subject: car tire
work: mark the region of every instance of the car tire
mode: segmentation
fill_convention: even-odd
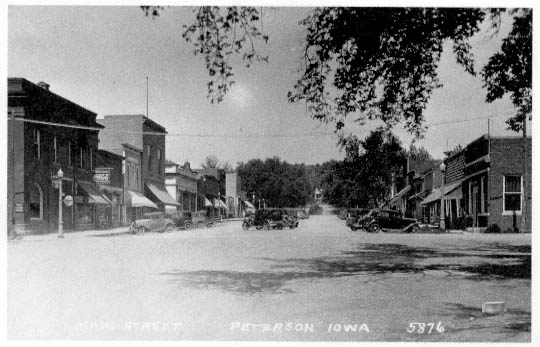
[[[141,226],[138,227],[134,230],[136,230],[136,234],[139,235],[141,235],[145,233],[145,228]]]
[[[174,228],[175,227],[171,224],[167,224],[165,228],[165,231],[169,233],[172,232],[173,232]]]
[[[264,227],[262,226],[256,226],[256,228],[255,226],[256,230],[260,230]]]
[[[354,227],[352,226],[350,227],[351,231],[355,231],[358,230]]]
[[[198,222],[196,226],[198,229],[203,229],[205,226],[203,222]]]
[[[190,222],[185,222],[184,225],[184,229],[189,230],[193,228],[193,224]]]
[[[283,225],[281,224],[277,224],[275,227],[275,229],[282,230],[283,229]]]
[[[270,224],[267,222],[266,221],[263,225],[263,230],[270,230],[271,228]]]
[[[245,230],[249,230],[250,225],[248,224],[250,223],[244,222],[242,224],[242,229]]]
[[[369,228],[370,232],[377,233],[379,233],[381,230],[380,226],[377,224],[375,223],[369,226]]]

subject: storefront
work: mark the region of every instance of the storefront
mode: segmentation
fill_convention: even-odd
[[[132,222],[143,217],[143,213],[155,211],[159,208],[156,204],[147,198],[143,194],[134,191],[128,190],[126,196],[127,213],[128,213]]]
[[[147,192],[146,196],[155,203],[160,211],[165,212],[165,206],[169,206],[178,207],[180,204],[175,201],[173,197],[170,196],[166,189],[164,184],[156,183],[151,183],[147,182],[146,184]]]
[[[112,203],[111,201],[100,193],[98,186],[90,182],[80,181],[76,183],[77,187],[77,194],[74,198],[74,202],[75,228],[80,230],[91,229],[102,226],[101,221],[106,220],[108,211],[110,211]]]

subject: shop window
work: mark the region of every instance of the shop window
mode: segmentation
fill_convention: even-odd
[[[38,184],[34,183],[30,188],[29,207],[30,218],[33,220],[43,220],[43,193],[41,188]]]
[[[503,186],[504,197],[503,202],[503,214],[514,214],[512,213],[521,214],[522,189],[522,176],[514,175],[509,175],[505,176],[504,175]]]

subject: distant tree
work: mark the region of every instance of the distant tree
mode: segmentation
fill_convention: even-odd
[[[219,168],[219,161],[216,155],[208,155],[205,159],[203,163],[201,163],[201,166],[204,168]]]
[[[447,152],[444,153],[448,156],[450,156],[459,152],[463,150],[463,147],[459,144],[456,146],[451,150]]]
[[[434,160],[434,159],[429,152],[425,147],[422,147],[418,148],[412,144],[411,145],[407,153],[406,153],[410,159],[420,161],[429,161]]]
[[[306,166],[303,164],[290,164],[285,161],[281,161],[277,156],[272,158],[268,158],[263,161],[259,159],[252,159],[245,163],[240,163],[237,168],[238,173],[241,178],[242,190],[246,191],[249,199],[255,193],[256,204],[260,198],[265,200],[267,206],[278,207],[293,207],[304,206],[310,201],[313,191],[313,187],[308,177]]]

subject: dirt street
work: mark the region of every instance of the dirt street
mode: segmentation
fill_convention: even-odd
[[[216,228],[159,234],[71,237],[68,233],[65,239],[35,237],[8,243],[8,339],[151,339],[305,341],[531,341],[531,236],[522,234],[397,234],[352,232],[335,216],[312,216],[295,230],[243,231],[239,222],[226,223]],[[481,314],[481,304],[487,301],[506,301],[507,313],[492,316]]]

